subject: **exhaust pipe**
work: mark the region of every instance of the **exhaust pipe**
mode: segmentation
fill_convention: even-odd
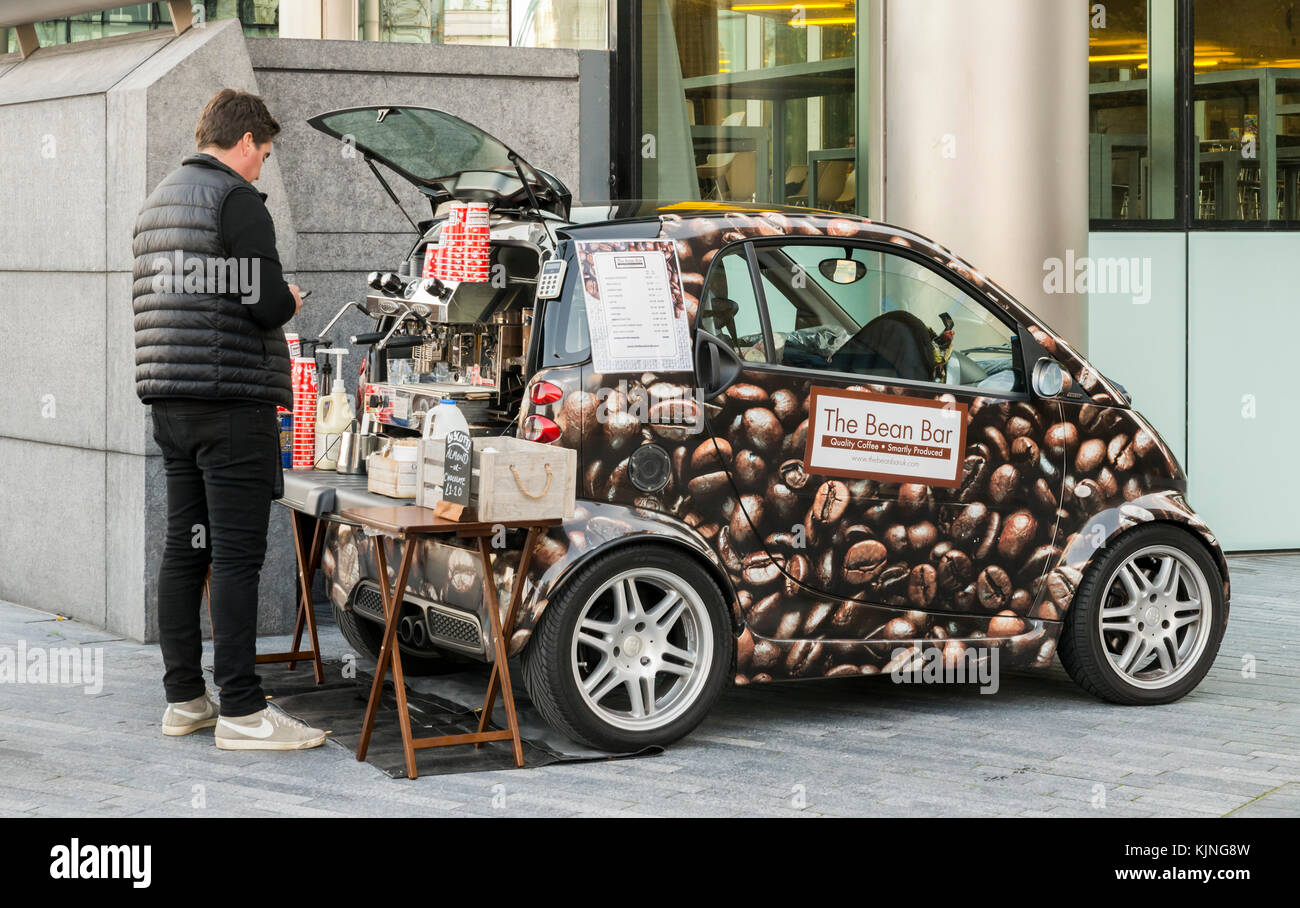
[[[409,643],[416,648],[423,648],[428,641],[426,629],[424,622],[418,618],[408,619],[413,621]]]
[[[400,621],[398,626],[397,635],[400,642],[408,644],[412,642],[413,633],[413,629],[415,622],[414,618],[408,616]]]

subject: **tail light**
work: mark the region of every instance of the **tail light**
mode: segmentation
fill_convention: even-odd
[[[528,441],[547,444],[557,440],[561,434],[561,430],[555,421],[543,416],[531,415],[524,420],[522,430],[523,438]]]
[[[564,391],[558,386],[548,381],[538,381],[532,385],[530,392],[530,401],[536,405],[545,405],[553,403],[561,399]]]

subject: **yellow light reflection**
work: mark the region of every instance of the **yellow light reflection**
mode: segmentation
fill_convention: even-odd
[[[838,2],[810,2],[808,3],[759,3],[734,5],[730,7],[730,11],[743,12],[784,11],[793,11],[797,8],[808,9],[844,9],[847,4]]]
[[[810,19],[797,19],[793,18],[788,21],[787,25],[797,28],[803,28],[817,26],[843,26],[856,24],[855,17],[850,16],[848,17]]]
[[[1147,53],[1131,53],[1126,54],[1090,55],[1088,59],[1090,63],[1107,62],[1134,61],[1143,61],[1147,59]]]

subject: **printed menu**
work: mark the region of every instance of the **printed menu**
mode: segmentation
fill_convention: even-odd
[[[594,368],[599,373],[689,371],[693,368],[688,325],[676,251],[671,241],[649,240],[605,241],[580,241],[576,247],[586,297]]]

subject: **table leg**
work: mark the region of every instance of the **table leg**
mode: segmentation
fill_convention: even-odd
[[[502,632],[507,651],[522,600],[523,586],[531,564],[532,554],[539,534],[537,527],[530,527],[512,587],[511,598]],[[481,713],[478,728],[479,733],[485,731],[489,726],[495,700],[498,694],[500,682],[499,663],[494,659],[487,693]],[[481,743],[475,747],[482,747]]]
[[[297,606],[294,630],[290,652],[297,652],[300,646],[306,611],[303,606],[303,585],[309,583],[313,575],[308,569],[304,555],[303,533],[298,510],[290,509],[291,530],[294,540],[295,553],[298,575],[295,585],[297,592]],[[288,670],[296,669],[296,661],[289,661]]]
[[[215,626],[212,619],[211,590],[211,566],[209,566],[206,573],[203,586],[203,593],[205,598],[205,602],[209,617],[210,628],[212,633],[212,637],[215,645]]]
[[[325,534],[326,522],[318,518],[314,519],[310,549],[305,559],[303,555],[303,536],[299,522],[308,519],[295,510],[290,510],[296,554],[300,570],[301,595],[291,651],[295,653],[299,651],[304,622],[308,630],[313,656],[313,667],[315,680],[318,685],[324,682],[323,668],[311,592],[313,580],[319,567]],[[292,671],[296,665],[296,661],[290,661],[288,667]]]
[[[400,654],[400,645],[394,640],[391,657],[399,719],[403,740],[406,766],[409,780],[418,778],[413,745],[413,737]],[[406,538],[395,587],[392,592],[393,606],[391,610],[394,628],[400,619],[402,602],[410,569],[417,546],[415,538]]]
[[[413,779],[417,777],[411,731],[396,631],[404,591],[415,548],[413,540],[406,541],[395,585],[390,595],[387,577],[387,564],[383,549],[383,536],[373,536],[381,595],[385,612],[385,629],[358,747],[357,760],[364,761],[382,693],[383,681],[390,663],[393,667],[400,726],[402,731],[408,777]]]
[[[521,768],[524,764],[522,748],[510,674],[507,662],[507,648],[504,638],[494,577],[488,537],[484,536],[478,540],[485,581],[484,588],[494,645],[495,659],[495,673],[500,676],[507,716],[508,727],[512,742],[516,766]]]

